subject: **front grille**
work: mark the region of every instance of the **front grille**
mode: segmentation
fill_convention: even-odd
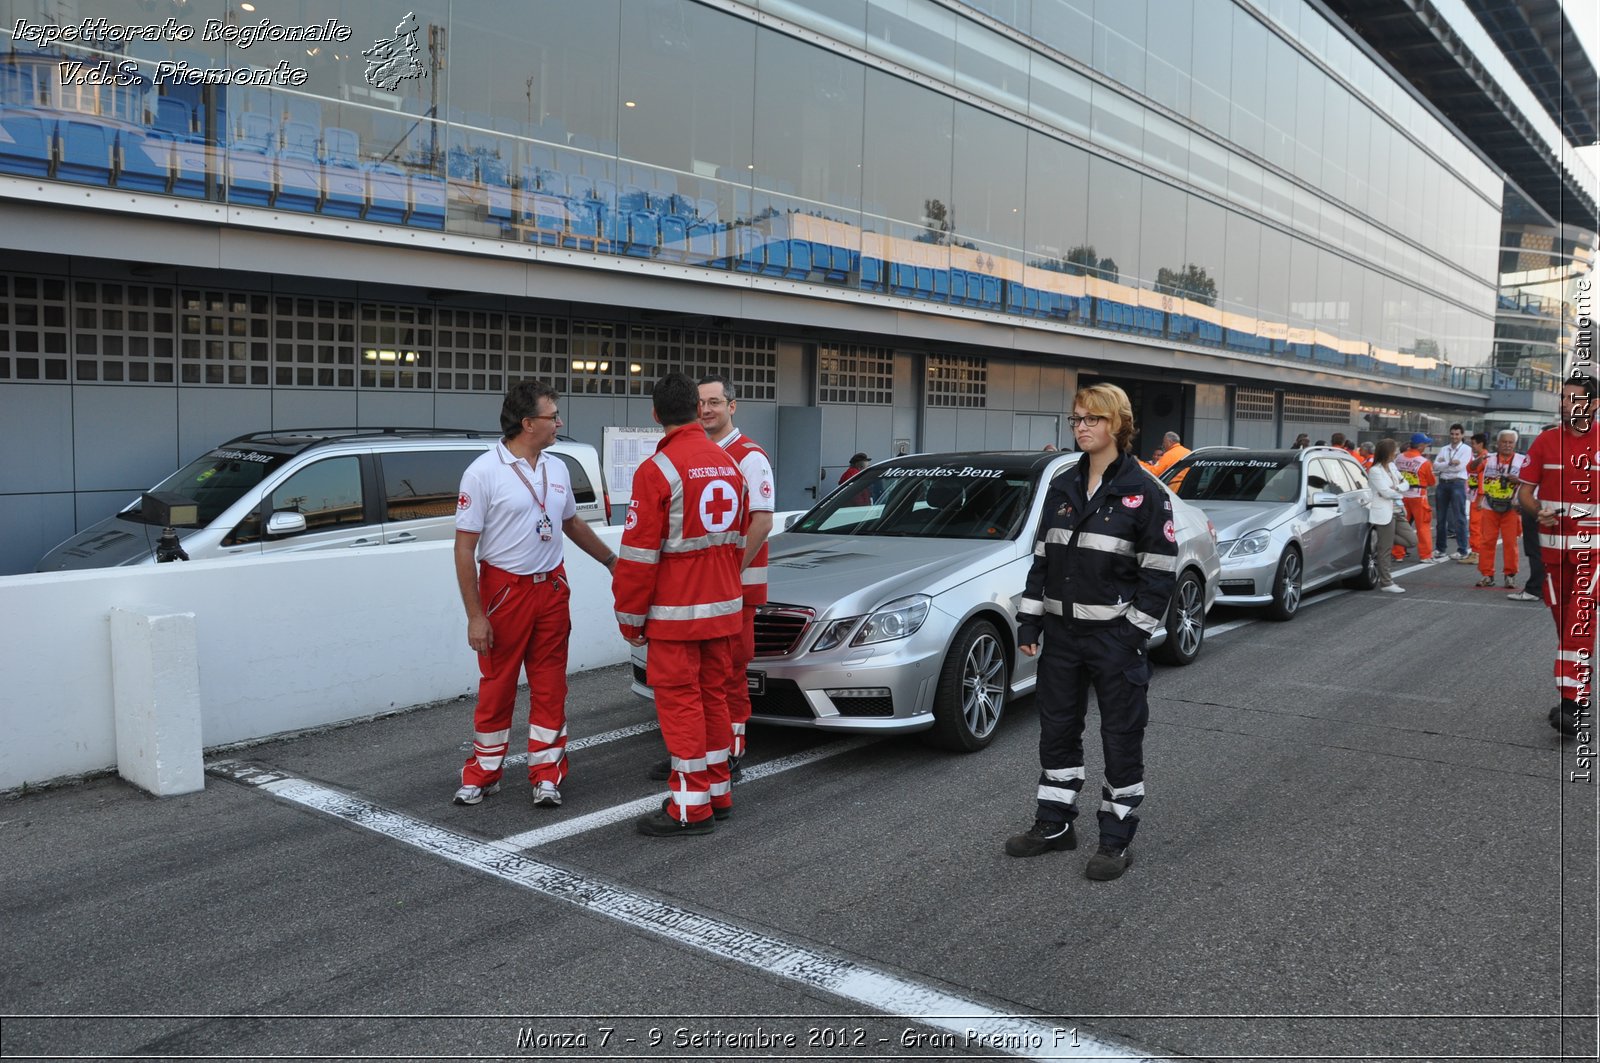
[[[759,716],[777,717],[812,720],[815,714],[797,684],[791,680],[768,678],[766,684],[766,693],[759,695],[751,694],[752,714]]]
[[[1227,595],[1250,596],[1256,593],[1254,580],[1224,580],[1219,583],[1220,593]]]
[[[890,717],[894,716],[893,700],[891,696],[880,696],[878,697],[834,697],[832,700],[840,715],[848,717]]]
[[[757,607],[754,623],[755,657],[781,656],[792,652],[799,644],[814,617],[814,611],[809,608],[769,603]]]
[[[649,686],[646,669],[635,662],[632,666],[633,680],[641,686]]]

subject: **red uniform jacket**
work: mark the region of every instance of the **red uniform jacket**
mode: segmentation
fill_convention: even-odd
[[[707,436],[698,422],[670,429],[651,458],[636,470],[613,583],[617,621],[624,636],[689,642],[739,634],[743,628],[740,572],[748,520],[742,476],[730,456]]]
[[[764,542],[756,556],[742,574],[743,599],[746,607],[767,603],[767,581],[768,543]],[[741,464],[746,456],[752,452],[760,453],[770,463],[770,459],[761,447],[741,433],[738,438],[725,448],[725,452],[737,463]],[[770,483],[766,485],[747,483],[746,488],[752,492],[766,488],[769,502],[772,489]],[[781,530],[774,527],[773,532]]]

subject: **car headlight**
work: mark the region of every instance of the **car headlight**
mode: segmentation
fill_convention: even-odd
[[[851,641],[851,645],[858,646],[890,641],[910,636],[920,629],[930,611],[932,597],[922,594],[915,594],[891,602],[869,615]]]
[[[842,643],[862,618],[858,615],[833,621],[826,625],[812,647],[813,652],[831,649]]]
[[[1238,558],[1246,557],[1262,553],[1268,549],[1271,539],[1270,531],[1265,530],[1256,530],[1236,540],[1226,541],[1218,545],[1219,555],[1223,557]]]

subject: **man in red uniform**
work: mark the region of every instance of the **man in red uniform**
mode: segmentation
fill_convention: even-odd
[[[743,594],[743,630],[735,642],[729,696],[731,731],[729,766],[731,782],[740,779],[739,761],[746,753],[746,727],[752,711],[746,672],[754,656],[754,631],[756,608],[767,601],[767,541],[772,529],[775,500],[775,482],[770,460],[763,449],[734,425],[733,417],[737,409],[737,391],[725,375],[708,375],[698,381],[698,417],[708,437],[735,461],[746,484],[748,521],[741,579]],[[670,759],[655,764],[649,773],[652,779],[665,780],[671,775]]]
[[[1558,641],[1554,672],[1560,703],[1550,710],[1549,723],[1564,734],[1585,740],[1593,725],[1593,673],[1596,644],[1596,565],[1600,556],[1600,431],[1595,424],[1595,378],[1575,373],[1563,383],[1561,399],[1562,424],[1541,433],[1529,449],[1517,500],[1521,508],[1538,519],[1541,554],[1545,571],[1544,598],[1556,621]]]
[[[525,669],[530,687],[530,717],[527,764],[535,807],[558,808],[562,799],[558,788],[567,773],[565,714],[570,592],[565,575],[563,533],[598,562],[610,568],[617,559],[577,514],[566,464],[544,453],[561,428],[556,391],[543,381],[525,380],[510,387],[499,415],[504,438],[466,468],[458,492],[454,556],[459,588],[468,620],[467,640],[477,653],[480,672],[479,700],[474,714],[474,748],[462,771],[454,803],[473,806],[499,790],[519,679]]]
[[[654,456],[641,464],[635,475],[613,585],[619,629],[635,647],[649,641],[647,680],[654,692],[659,723],[670,757],[669,795],[662,809],[637,819],[638,832],[654,837],[710,833],[716,819],[731,813],[728,756],[731,731],[728,704],[734,647],[744,622],[740,579],[748,520],[743,477],[726,451],[708,439],[697,418],[698,392],[695,383],[675,372],[658,381],[653,392],[653,415],[667,431]]]

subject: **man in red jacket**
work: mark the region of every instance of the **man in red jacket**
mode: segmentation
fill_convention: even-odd
[[[1593,672],[1596,654],[1597,554],[1600,550],[1600,427],[1595,424],[1596,383],[1593,377],[1574,372],[1563,384],[1561,396],[1562,423],[1538,436],[1527,452],[1517,499],[1522,511],[1537,518],[1544,576],[1543,597],[1557,624],[1557,646],[1554,673],[1560,703],[1549,711],[1549,723],[1564,734],[1588,741],[1593,729]]]
[[[670,757],[669,795],[661,810],[639,817],[637,830],[652,837],[711,833],[715,820],[731,813],[728,688],[732,680],[733,644],[743,627],[741,574],[748,517],[743,476],[729,454],[709,439],[697,419],[698,390],[688,377],[675,373],[658,380],[653,392],[653,417],[667,430],[654,455],[636,470],[613,583],[617,621],[624,638],[635,647],[649,642],[647,681],[654,691],[659,723]]]

